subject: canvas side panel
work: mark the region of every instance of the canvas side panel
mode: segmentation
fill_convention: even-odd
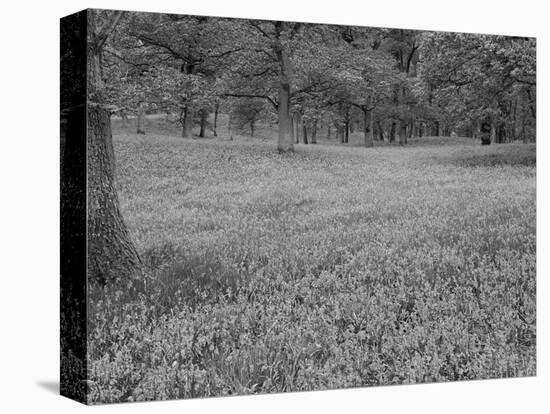
[[[86,137],[86,59],[87,11],[82,11],[61,19],[60,26],[60,171],[61,182],[60,213],[61,220],[60,237],[61,241],[60,276],[60,347],[61,351],[60,376],[60,394],[86,404],[87,389],[86,378],[87,313],[86,298]]]

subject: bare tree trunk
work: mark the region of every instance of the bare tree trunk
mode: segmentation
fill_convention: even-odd
[[[391,128],[389,134],[389,141],[390,143],[395,141],[396,127],[397,126],[395,121],[392,121],[391,126]]]
[[[377,121],[378,130],[379,136],[379,140],[383,142],[385,138],[384,135],[384,130],[380,122],[381,121]]]
[[[304,144],[308,144],[307,127],[305,122],[303,120],[302,122],[303,140]]]
[[[205,136],[206,129],[208,116],[208,112],[205,110],[201,110],[200,113],[200,128],[199,137],[204,138]]]
[[[337,124],[336,127],[336,132],[337,138],[340,142],[341,143],[345,143],[344,131],[344,127],[340,124]]]
[[[435,121],[433,125],[432,137],[433,136],[440,136],[440,125],[438,121]]]
[[[291,125],[290,120],[290,85],[292,77],[290,60],[287,52],[280,38],[281,33],[284,28],[284,22],[276,22],[275,27],[279,37],[272,47],[279,63],[279,80],[278,93],[279,97],[278,110],[278,151],[283,152],[294,151],[294,144],[290,132]]]
[[[300,118],[298,114],[297,114],[293,117],[294,121],[293,125],[294,129],[295,143],[298,144],[300,143]]]
[[[88,215],[88,279],[103,284],[116,280],[121,281],[136,278],[139,274],[141,263],[139,256],[131,240],[126,226],[119,209],[119,201],[115,186],[115,164],[110,121],[110,115],[107,110],[97,106],[89,106],[88,111]]]
[[[294,149],[292,138],[289,132],[290,127],[289,116],[290,85],[286,82],[282,82],[279,88],[279,96],[278,115],[279,121],[278,144],[278,148],[279,152],[284,152],[293,151]]]
[[[399,124],[399,145],[402,146],[406,144],[407,142],[407,126],[405,122],[401,121]]]
[[[316,136],[317,134],[317,126],[318,122],[319,121],[315,120],[312,125],[311,136],[311,144],[317,144]]]
[[[344,139],[344,143],[346,143],[346,145],[349,141],[350,123],[348,118],[347,117],[344,126],[344,134],[345,132]]]
[[[509,136],[511,141],[515,141],[517,138],[517,117],[518,109],[517,111],[518,103],[518,99],[516,98],[513,103],[512,115],[512,119],[510,122],[509,132]]]
[[[363,111],[364,119],[364,143],[366,147],[373,147],[374,143],[373,144],[374,139],[373,134],[373,115],[372,110],[370,111],[365,110]]]
[[[214,117],[213,133],[214,137],[217,137],[217,125],[219,110],[219,101],[217,101],[216,104],[215,108]]]
[[[185,138],[190,138],[192,137],[193,127],[194,115],[194,111],[190,106],[186,106],[184,109],[184,115],[183,124],[182,137]]]

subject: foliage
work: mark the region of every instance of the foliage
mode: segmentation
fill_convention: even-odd
[[[535,119],[536,51],[534,39],[499,36],[447,33],[431,33],[425,35],[425,44],[423,48],[423,62],[421,68],[421,75],[426,85],[425,94],[436,101],[440,109],[440,116],[458,127],[464,126],[463,121],[479,123],[488,118],[494,127],[504,126],[508,130],[496,131],[501,137],[513,141],[519,134],[525,140],[534,135]]]
[[[212,112],[217,104],[228,114],[239,99],[261,99],[271,106],[265,108],[277,116],[282,80],[290,85],[289,114],[306,117],[308,128],[315,128],[321,118],[330,118],[349,129],[352,123],[361,123],[366,131],[366,113],[374,110],[374,123],[388,135],[394,133],[392,124],[402,123],[408,136],[461,134],[472,137],[479,131],[481,123],[488,120],[493,124],[495,141],[533,140],[535,135],[536,95],[536,56],[534,39],[497,36],[390,29],[231,19],[201,16],[179,16],[167,14],[133,13],[126,18],[110,41],[105,53],[104,66],[108,101],[118,110],[131,113],[150,112],[170,112],[178,114],[184,124],[184,112],[190,108],[192,114]]]

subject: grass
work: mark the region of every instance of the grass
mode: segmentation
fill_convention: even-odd
[[[359,147],[361,134],[352,135],[351,145],[298,145],[294,154],[279,155],[275,150],[274,130],[264,127],[256,140],[241,136],[200,139],[181,139],[159,119],[149,135],[135,135],[115,124],[118,187],[123,215],[152,278],[145,293],[126,299],[123,292],[102,292],[93,296],[89,326],[89,377],[95,384],[89,402],[112,402],[321,389],[329,388],[534,375],[536,367],[535,250],[535,145],[517,144],[483,146],[464,138],[427,138],[411,140],[409,147],[382,145],[369,149]]]

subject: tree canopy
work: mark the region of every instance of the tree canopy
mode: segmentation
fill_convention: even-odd
[[[168,112],[175,115],[182,128],[182,136],[191,137],[194,124],[201,124],[201,137],[209,115],[214,112],[237,113],[246,124],[271,117],[277,119],[280,151],[293,150],[293,134],[298,124],[314,135],[319,128],[334,129],[341,142],[346,143],[349,132],[354,126],[364,131],[366,146],[372,146],[374,140],[385,140],[403,145],[413,136],[454,134],[473,137],[481,132],[483,124],[490,125],[492,142],[530,141],[535,139],[536,111],[536,44],[533,38],[328,25],[320,24],[147,13],[129,13],[122,20],[105,48],[103,61],[108,100],[122,113]]]

